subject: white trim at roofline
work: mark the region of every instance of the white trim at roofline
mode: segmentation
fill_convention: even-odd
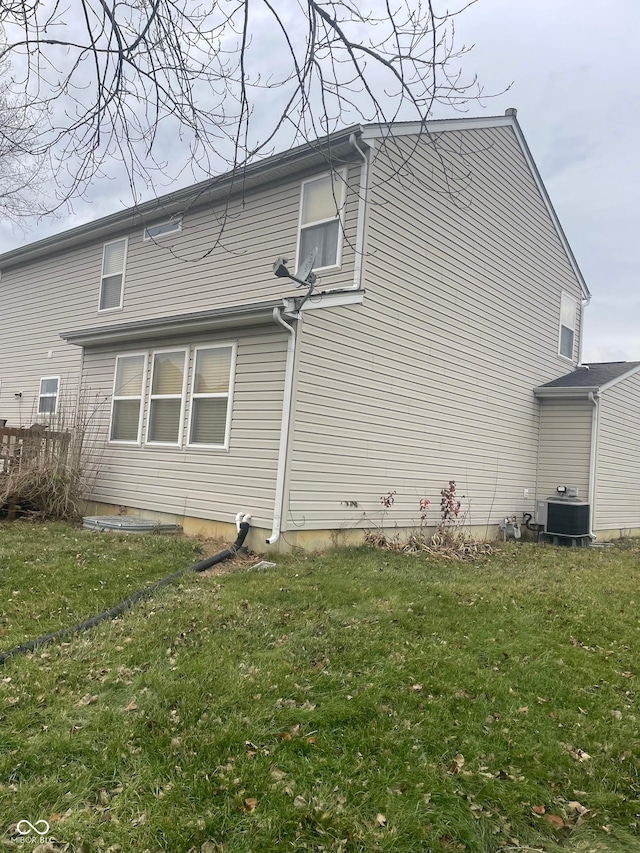
[[[598,393],[601,389],[597,386],[562,386],[548,387],[539,386],[534,389],[534,395],[538,398],[565,398],[569,397],[574,398],[588,398],[590,393]]]
[[[619,376],[600,386],[599,391],[603,392],[607,390],[625,379],[629,378],[640,370],[640,364],[639,364],[629,370],[625,373]]]
[[[516,138],[544,204],[551,218],[560,241],[564,249],[570,264],[580,284],[585,300],[590,300],[591,294],[571,249],[523,134],[515,114],[500,116],[429,121],[424,126],[417,122],[399,123],[394,125],[386,124],[364,126],[361,138],[364,142],[387,137],[397,137],[421,133],[433,134],[461,130],[471,130],[498,127],[512,127]]]

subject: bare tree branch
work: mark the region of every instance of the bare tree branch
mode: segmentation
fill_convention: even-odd
[[[29,156],[49,157],[58,182],[60,202],[82,193],[96,176],[108,174],[115,158],[125,164],[135,199],[153,185],[172,180],[187,166],[197,179],[272,153],[274,145],[291,145],[325,136],[339,127],[365,120],[383,123],[398,118],[426,123],[437,103],[458,109],[480,94],[476,80],[463,81],[458,65],[466,50],[453,47],[454,21],[477,0],[464,1],[453,11],[438,12],[434,0],[223,0],[200,4],[198,0],[4,0],[0,5],[0,63],[10,61],[13,73],[4,86],[6,102],[27,104],[48,120],[30,128]]]

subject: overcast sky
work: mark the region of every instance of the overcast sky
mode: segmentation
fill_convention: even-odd
[[[640,265],[636,248],[639,222],[640,171],[637,140],[640,129],[640,1],[634,0],[480,0],[460,17],[456,26],[458,44],[476,45],[465,61],[465,68],[476,73],[487,92],[495,94],[511,84],[508,92],[469,107],[467,114],[502,114],[507,107],[517,107],[519,121],[593,297],[586,314],[583,356],[585,361],[640,360]],[[88,201],[75,203],[73,216],[35,224],[25,237],[0,223],[0,252],[131,205],[131,196],[113,181],[103,180],[95,183]],[[452,113],[438,111],[435,117],[446,117]]]

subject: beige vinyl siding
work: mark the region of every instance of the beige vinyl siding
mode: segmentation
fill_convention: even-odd
[[[215,208],[194,209],[184,215],[181,231],[155,241],[143,241],[143,226],[121,233],[128,241],[122,310],[98,312],[104,244],[102,240],[3,271],[0,285],[3,307],[0,320],[0,415],[12,425],[31,423],[36,410],[39,380],[41,376],[60,375],[62,395],[74,400],[80,363],[80,349],[64,344],[59,333],[263,301],[299,294],[293,282],[273,276],[272,265],[277,256],[288,257],[290,270],[295,270],[301,181],[315,173],[305,172],[280,184],[272,184]],[[348,286],[353,282],[354,252],[359,166],[356,162],[347,168],[349,187],[344,218],[345,227],[341,269],[322,274],[323,289]],[[21,390],[22,398],[14,397]]]
[[[593,405],[586,400],[570,400],[556,401],[547,399],[541,401],[540,420],[540,436],[538,470],[537,497],[543,499],[557,494],[556,489],[559,485],[578,487],[580,499],[590,500],[589,475]]]
[[[231,522],[239,510],[252,514],[256,526],[270,528],[273,516],[273,504],[281,420],[286,348],[285,334],[265,326],[251,331],[136,343],[131,347],[105,347],[86,350],[84,376],[95,404],[96,432],[91,437],[97,474],[91,493],[93,500],[147,510]],[[167,348],[189,348],[192,362],[194,346],[238,342],[229,449],[186,447],[180,448],[108,444],[109,421],[116,354]],[[146,433],[150,373],[148,369],[145,387],[146,406],[142,435]],[[184,422],[185,438],[191,389],[189,385]]]
[[[636,374],[604,391],[601,397],[598,432],[597,481],[594,530],[609,530],[640,527],[640,375]]]
[[[534,510],[538,444],[539,411],[532,388],[567,372],[567,361],[557,355],[561,290],[580,300],[581,289],[511,128],[445,133],[437,142],[446,147],[449,170],[460,177],[460,192],[444,180],[439,158],[426,143],[406,170],[400,161],[416,140],[404,138],[378,157],[371,171],[363,306],[311,312],[303,327],[296,401],[296,425],[288,481],[290,528],[302,525],[312,528],[366,526],[382,519],[381,495],[396,490],[395,506],[386,513],[386,524],[416,524],[421,496],[431,499],[430,521],[436,521],[441,489],[455,479],[471,525],[497,524],[501,517]],[[576,328],[576,355],[580,330]]]

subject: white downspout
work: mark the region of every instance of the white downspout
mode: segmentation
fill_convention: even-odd
[[[369,162],[365,153],[358,145],[356,134],[352,133],[349,138],[349,143],[360,156],[362,160],[360,172],[359,197],[357,219],[357,226],[355,247],[354,276],[353,284],[344,290],[356,290],[361,289],[363,277],[364,238],[368,188],[368,170]]]
[[[274,503],[274,513],[271,536],[266,539],[267,544],[274,544],[280,536],[284,506],[284,491],[287,456],[288,452],[290,419],[293,389],[293,382],[296,340],[296,329],[282,318],[282,308],[276,306],[273,310],[274,321],[282,326],[289,334],[287,347],[280,438],[276,476],[276,481]]]
[[[589,536],[592,542],[598,538],[593,531],[593,526],[595,515],[596,480],[597,470],[597,454],[599,411],[599,402],[600,392],[589,392],[589,401],[593,404],[591,434],[589,473],[589,501],[590,505],[589,528]]]

